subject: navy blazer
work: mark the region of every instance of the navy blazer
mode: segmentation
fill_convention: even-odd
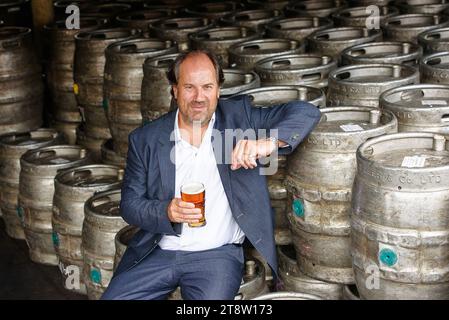
[[[179,235],[181,224],[171,223],[168,218],[167,208],[175,193],[175,166],[170,160],[170,153],[174,146],[174,139],[170,137],[174,127],[176,111],[172,111],[156,120],[133,131],[130,135],[127,162],[123,183],[120,209],[122,216],[127,223],[140,227],[140,231],[132,238],[115,274],[131,268],[144,259],[157,245],[163,235]],[[274,211],[271,207],[268,189],[265,176],[259,174],[259,166],[254,169],[239,169],[234,171],[222,160],[217,158],[217,166],[234,218],[251,243],[266,260],[277,276],[277,263],[273,228],[274,222]],[[216,108],[214,129],[219,130],[224,139],[225,129],[255,129],[278,129],[278,139],[287,142],[290,147],[279,149],[279,154],[290,154],[318,123],[321,114],[318,108],[307,102],[295,101],[266,108],[253,108],[249,96],[241,95],[225,100],[220,99]],[[222,152],[231,153],[234,143],[226,151],[224,142]]]

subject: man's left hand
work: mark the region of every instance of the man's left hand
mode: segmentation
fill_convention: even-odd
[[[259,140],[242,140],[238,141],[232,153],[231,161],[232,159],[231,168],[232,170],[236,170],[242,167],[246,169],[252,169],[257,167],[256,159],[263,157],[268,156],[278,147],[273,140],[267,139],[261,139]]]

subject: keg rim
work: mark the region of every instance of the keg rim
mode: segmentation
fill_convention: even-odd
[[[433,139],[437,136],[442,137],[447,141],[448,135],[430,132],[399,132],[384,135],[372,138],[368,140],[361,144],[357,150],[356,156],[357,158],[357,164],[364,163],[369,163],[373,167],[381,167],[387,170],[395,170],[400,169],[405,171],[414,172],[425,172],[429,171],[432,172],[447,171],[449,168],[449,164],[431,167],[411,167],[407,167],[388,165],[384,163],[379,163],[365,155],[365,153],[372,145],[388,141],[392,141],[397,139],[406,138],[426,138]],[[448,151],[447,146],[444,150]]]
[[[89,21],[89,23],[87,26],[81,26],[80,24],[80,29],[66,29],[66,20],[57,20],[43,26],[43,29],[48,32],[54,32],[58,34],[61,33],[69,33],[67,34],[83,32],[96,29],[103,26],[107,23],[107,19],[101,17],[87,16],[82,17],[84,18],[80,18],[80,23],[83,21]],[[89,24],[95,20],[96,24]]]
[[[381,116],[388,116],[387,122],[383,124],[381,123],[376,127],[362,131],[365,132],[372,133],[378,131],[384,131],[390,128],[394,128],[396,131],[398,124],[397,118],[392,111],[388,110],[382,110],[376,107],[368,106],[356,106],[344,105],[342,106],[328,107],[320,109],[321,113],[321,117],[320,121],[317,126],[318,126],[327,113],[338,112],[351,112],[349,111],[364,112],[379,111]],[[360,135],[360,131],[347,132],[341,131],[336,132],[334,131],[318,131],[314,130],[310,133],[313,135],[325,135],[330,134],[333,136],[345,136],[352,135],[356,136]]]
[[[447,57],[449,60],[449,51],[445,51],[441,52],[438,52],[423,56],[420,60],[420,67],[430,68],[435,69],[440,69],[433,65],[429,65],[428,62],[436,58],[445,57]]]
[[[116,171],[118,176],[119,174],[124,172],[124,169],[116,165],[98,163],[96,164],[88,164],[79,166],[71,167],[66,170],[61,171],[56,174],[55,179],[55,183],[58,183],[62,185],[67,186],[71,188],[82,189],[88,189],[93,187],[91,185],[81,186],[73,186],[67,183],[70,179],[70,177],[66,177],[78,171],[87,171],[91,169],[103,169],[110,170],[114,172]],[[112,187],[108,189],[108,190],[117,188],[122,182],[122,180],[116,179],[118,180],[111,183],[104,184],[104,186],[108,185]],[[96,187],[99,185],[95,185]]]
[[[320,93],[315,99],[311,100],[290,100],[293,101],[302,101],[311,103],[318,107],[321,106],[325,106],[326,97],[323,90],[318,88],[304,85],[297,86],[289,85],[282,85],[278,86],[269,86],[250,89],[239,92],[233,95],[228,98],[231,98],[242,95],[250,95],[254,93],[263,92],[272,92],[278,90],[283,90],[294,91],[298,92],[302,89],[306,91],[306,93],[311,92]]]
[[[121,189],[118,185],[117,187],[96,193],[92,196],[87,199],[84,205],[85,210],[86,214],[88,211],[90,216],[96,217],[100,217],[103,219],[113,220],[117,220],[118,218],[122,219],[120,212],[116,215],[107,215],[96,211],[96,208],[106,203],[113,203],[118,202],[118,207],[120,210],[121,193]],[[95,206],[95,202],[100,200],[104,198],[110,200],[108,201],[102,202],[96,205]],[[116,197],[118,194],[118,200],[114,200],[111,196]]]
[[[277,291],[279,292],[274,292],[263,294],[252,299],[250,300],[323,300],[325,299],[316,295],[309,294],[290,291]]]
[[[245,53],[244,51],[240,51],[239,48],[256,44],[263,43],[261,44],[270,43],[289,43],[291,46],[294,42],[296,45],[295,49],[290,48],[284,51],[285,53],[303,52],[305,48],[305,40],[300,40],[280,38],[261,38],[263,39],[258,39],[239,42],[234,44],[229,47],[228,52],[237,56],[262,56],[267,54],[265,53],[259,53],[255,52],[249,53]],[[280,51],[273,53],[278,55]]]
[[[138,37],[142,34],[140,30],[133,28],[120,27],[116,28],[108,28],[89,30],[78,32],[74,37],[76,41],[84,41],[88,42],[90,41],[95,42],[122,41],[134,37]],[[100,38],[92,37],[92,35],[99,34],[106,34],[108,33],[118,33],[129,34],[127,35],[108,38]],[[115,40],[117,39],[123,39],[121,40]]]
[[[129,233],[133,233],[132,234],[129,240],[131,240],[134,235],[141,230],[139,227],[132,225],[128,225],[119,230],[115,237],[115,241],[116,245],[118,243],[126,247],[129,245],[121,240],[122,237],[128,235]]]
[[[256,73],[261,72],[279,73],[287,71],[290,73],[303,73],[312,70],[318,71],[332,69],[337,68],[337,61],[334,57],[327,55],[320,55],[316,53],[289,53],[265,58],[260,60],[256,62],[254,66],[254,70]],[[282,70],[266,67],[263,65],[272,61],[292,59],[294,58],[298,59],[319,58],[322,62],[325,57],[330,60],[327,64],[322,64],[305,68],[292,69],[286,70]]]
[[[145,68],[158,69],[167,69],[167,67],[163,66],[154,65],[154,63],[156,63],[162,60],[175,59],[182,53],[178,52],[174,52],[176,53],[171,53],[149,57],[145,59],[143,64],[143,68],[145,71]]]
[[[343,20],[341,21],[346,21],[356,19],[360,19],[369,17],[372,13],[366,13],[367,6],[358,6],[354,7],[344,8],[338,11],[333,13],[332,16],[334,18]],[[394,15],[399,15],[399,10],[395,7],[390,5],[388,6],[380,6],[381,11],[385,8],[389,11],[385,14],[381,12],[380,19],[382,20]],[[341,15],[347,12],[351,12],[353,11],[357,12],[361,11],[365,13],[365,15],[357,16],[343,16]]]
[[[203,30],[199,28],[211,28],[214,24],[210,19],[202,17],[171,17],[166,19],[161,19],[149,24],[148,28],[160,32],[181,31],[185,32],[193,29],[193,32]],[[176,22],[179,21],[189,21],[202,22],[202,24],[200,25],[191,26],[179,28],[164,28],[163,26],[171,22]],[[198,28],[200,30],[194,30]]]
[[[252,71],[247,71],[240,69],[224,68],[223,71],[224,78],[225,80],[223,84],[227,82],[226,81],[226,74],[233,74],[238,76],[245,77],[248,75],[252,77],[251,81],[247,83],[240,84],[235,87],[223,87],[223,85],[220,88],[220,98],[229,97],[233,95],[238,94],[239,92],[251,89],[252,87],[256,88],[256,87],[260,86],[260,77],[256,72]],[[243,90],[239,89],[243,87]]]
[[[320,17],[304,16],[302,17],[286,18],[284,17],[273,21],[264,26],[266,30],[272,31],[276,31],[280,32],[285,31],[291,31],[302,30],[313,29],[311,30],[320,29],[325,29],[332,28],[334,25],[332,20],[326,17]],[[287,29],[279,28],[275,28],[275,25],[281,25],[286,23],[304,21],[309,21],[313,22],[315,18],[318,22],[318,26],[307,26],[303,27],[285,28]]]
[[[234,12],[226,15],[220,19],[223,22],[232,24],[240,22],[255,22],[263,20],[278,19],[283,17],[283,13],[280,10],[276,9],[246,9],[246,10]],[[252,19],[251,16],[249,19],[242,21],[235,19],[239,16],[254,14],[259,14],[257,13],[263,14],[262,13],[267,14],[266,16]]]
[[[211,19],[218,19],[225,15],[231,14],[235,14],[238,9],[244,8],[243,4],[233,1],[221,1],[219,2],[209,2],[199,3],[195,4],[192,8],[188,7],[184,8],[184,13],[197,16],[204,17]],[[214,11],[208,11],[207,7],[212,7],[216,6],[218,7],[221,5],[225,6],[217,9],[221,9],[222,10]]]
[[[403,81],[408,78],[412,78],[420,75],[418,69],[412,66],[402,64],[384,63],[386,64],[378,63],[374,63],[372,64],[361,64],[349,65],[337,68],[331,71],[329,75],[329,79],[339,83],[340,84],[353,85],[362,84],[360,83],[353,82],[346,79],[336,79],[337,75],[343,73],[347,72],[353,69],[371,69],[378,70],[381,68],[395,68],[408,69],[408,71],[414,71],[410,74],[405,77],[398,77],[397,79],[393,78],[393,80],[389,80],[380,82],[381,83],[393,83]],[[363,85],[370,84],[377,84],[378,82],[363,81]]]
[[[222,43],[230,42],[241,41],[241,42],[254,39],[255,40],[261,35],[255,29],[243,26],[226,26],[224,27],[213,27],[203,30],[189,34],[188,37],[191,41],[201,43],[201,42]],[[240,34],[247,31],[248,35],[230,38],[221,38],[223,37],[212,38],[198,39],[198,37],[204,34],[208,34],[211,32],[217,32],[222,31],[222,32],[231,31],[240,31]]]
[[[11,132],[0,136],[0,147],[3,147],[17,149],[28,149],[32,146],[34,146],[33,149],[39,148],[39,145],[51,143],[51,141],[57,141],[63,139],[63,134],[59,131],[53,128],[38,128],[38,129],[25,132]],[[32,141],[32,133],[49,133],[48,140],[36,142],[32,144],[21,145],[15,144],[11,144],[8,140],[13,137],[18,136],[28,135]]]
[[[426,30],[436,28],[440,28],[449,25],[449,17],[445,15],[441,14],[431,14],[418,13],[414,14],[404,14],[391,17],[384,20],[382,27],[388,30],[420,30],[424,28]],[[428,18],[432,17],[434,20],[437,15],[440,20],[438,24],[428,25],[427,24],[419,26],[413,26],[398,24],[400,25],[395,25],[389,24],[393,21],[401,21],[401,19],[413,18],[417,18],[421,17],[424,18]]]
[[[447,42],[449,42],[449,36],[447,38],[431,39],[429,39],[425,38],[433,34],[443,33],[447,32],[448,34],[449,35],[449,25],[448,27],[444,27],[427,30],[423,32],[418,35],[418,41],[426,45],[434,43]],[[448,8],[449,6],[449,1],[448,3]]]
[[[449,85],[439,84],[434,84],[423,83],[419,84],[415,84],[403,86],[398,87],[389,89],[385,91],[380,95],[379,102],[381,107],[395,110],[399,110],[408,109],[408,106],[398,106],[396,103],[397,101],[388,100],[388,98],[396,94],[397,93],[416,90],[431,89],[440,89],[447,90],[448,94],[448,101],[449,99]],[[437,111],[449,109],[449,105],[441,106],[441,107],[437,106],[430,108],[425,106],[419,107],[411,107],[410,110],[424,111],[428,111],[433,110]]]
[[[321,43],[339,43],[358,42],[362,39],[373,41],[377,38],[382,36],[381,30],[372,29],[368,29],[364,27],[335,27],[327,29],[318,30],[313,33],[307,37],[308,41],[313,42],[318,44]],[[342,39],[335,39],[319,40],[316,38],[325,34],[334,33],[340,33],[346,31],[361,31],[363,34],[363,30],[367,30],[369,35],[365,36],[359,37],[354,38],[341,40]]]
[[[405,54],[399,55],[393,58],[412,57],[418,55],[417,59],[422,56],[423,50],[421,46],[415,43],[408,41],[378,41],[374,42],[371,42],[359,44],[348,48],[344,49],[341,54],[342,58],[354,60],[358,60],[359,57],[360,60],[367,59],[374,59],[368,57],[360,56],[355,56],[349,53],[352,51],[374,47],[392,46],[397,47],[403,47],[405,43],[409,45],[412,52]],[[383,59],[384,57],[379,57],[376,59]]]
[[[442,6],[440,7],[448,8],[449,7],[449,3],[441,3],[441,0],[435,0],[436,3],[425,3],[411,4],[410,5],[409,0],[396,0],[395,6],[397,6],[399,10],[400,9],[405,11],[410,9],[411,8],[420,8],[425,7],[423,8],[433,7],[437,7]]]
[[[142,43],[166,45],[162,48],[155,48],[159,51],[164,53],[155,55],[159,55],[178,52],[178,48],[175,42],[171,40],[163,40],[156,38],[146,38],[138,37],[131,39],[114,42],[108,45],[105,50],[106,62],[107,64],[108,57],[111,58],[115,56],[122,57],[135,57],[144,56],[149,54],[153,56],[156,52],[153,50],[147,51],[148,48],[141,49],[144,51],[124,52],[120,50],[123,45]]]
[[[2,39],[0,37],[0,43],[4,42],[8,42],[12,40],[22,39],[23,38],[27,37],[31,37],[31,32],[32,32],[31,28],[24,27],[18,26],[3,26],[0,24],[1,29],[0,31],[11,31],[15,33],[13,33],[8,35],[6,38]]]
[[[168,10],[158,9],[150,10],[152,9],[148,9],[144,10],[135,10],[127,12],[123,12],[119,14],[115,17],[115,19],[118,23],[139,22],[146,23],[144,22],[150,21],[154,21],[165,18],[166,17],[170,17],[171,15],[170,11]],[[161,17],[155,17],[147,18],[146,15],[150,15],[154,13],[164,13],[165,15]],[[134,19],[131,17],[135,15],[143,15],[144,17],[145,18]]]
[[[75,165],[80,162],[89,161],[91,156],[91,152],[84,147],[77,145],[61,144],[57,144],[59,145],[54,145],[40,148],[36,149],[28,150],[21,158],[21,165],[23,161],[23,163],[29,165],[41,167],[61,168],[65,168],[68,164]],[[36,153],[48,151],[54,151],[55,149],[70,150],[76,151],[78,156],[82,153],[86,153],[84,157],[76,158],[75,160],[64,163],[54,163],[36,164],[32,158]]]

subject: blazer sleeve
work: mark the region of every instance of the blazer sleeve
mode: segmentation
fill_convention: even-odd
[[[147,186],[148,168],[144,163],[136,148],[133,133],[129,137],[129,144],[126,169],[122,185],[122,196],[120,206],[120,211],[123,218],[126,222],[132,225],[137,226],[152,233],[159,233],[163,234],[176,235],[172,225],[168,218],[167,209],[171,200],[166,200],[148,199],[147,194]]]
[[[289,146],[278,150],[279,155],[289,155],[313,129],[318,123],[321,117],[321,112],[317,107],[307,102],[301,101],[293,101],[286,103],[264,108],[258,108],[252,107],[249,99],[246,95],[244,99],[245,109],[249,114],[250,121],[254,129],[278,129],[278,134],[277,138],[287,143]]]

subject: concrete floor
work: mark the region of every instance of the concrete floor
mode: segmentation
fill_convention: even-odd
[[[87,296],[77,294],[65,289],[62,284],[62,277],[58,267],[48,266],[32,262],[29,257],[27,243],[23,240],[16,240],[9,237],[6,233],[3,220],[0,217],[0,300],[23,300],[34,299],[67,300],[86,300]]]

